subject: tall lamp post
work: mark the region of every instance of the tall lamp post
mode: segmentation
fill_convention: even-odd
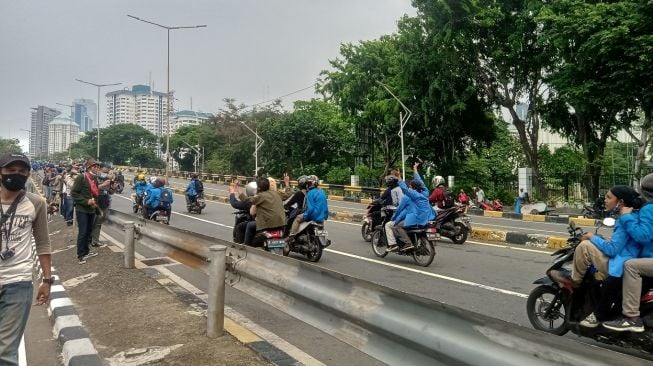
[[[122,83],[102,84],[98,84],[85,81],[79,79],[75,79],[76,81],[97,87],[97,119],[96,123],[97,131],[97,151],[96,158],[99,162],[100,158],[100,91],[102,87],[113,86],[119,85]]]
[[[376,81],[376,83],[383,87],[396,101],[400,104],[404,111],[400,113],[400,128],[398,134],[400,138],[401,143],[402,173],[402,179],[405,180],[405,160],[406,158],[404,150],[404,135],[403,130],[407,122],[410,118],[412,116],[412,112],[398,99],[386,85],[379,81]]]
[[[136,20],[156,26],[167,30],[167,96],[166,100],[167,104],[166,141],[166,164],[165,175],[167,176],[169,171],[170,159],[169,147],[170,131],[171,98],[170,93],[170,30],[184,29],[201,28],[206,27],[206,25],[180,26],[166,26],[131,15],[127,15],[127,16]]]
[[[249,131],[255,135],[255,147],[254,154],[253,154],[255,158],[255,166],[254,177],[258,177],[258,151],[263,144],[264,144],[264,140],[258,135],[256,131],[252,130],[249,126],[246,125],[244,121],[240,121]]]
[[[71,159],[72,159],[71,155],[72,137],[72,125],[69,125],[69,139],[68,158]],[[58,105],[70,107],[71,109],[71,120],[74,124],[74,105],[70,105],[59,103],[57,102],[56,104]]]

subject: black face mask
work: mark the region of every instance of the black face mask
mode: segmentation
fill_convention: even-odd
[[[28,178],[27,176],[20,174],[9,174],[7,175],[2,175],[1,180],[2,186],[10,191],[19,191],[25,188],[25,185]]]

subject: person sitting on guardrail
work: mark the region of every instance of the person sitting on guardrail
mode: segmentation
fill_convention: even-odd
[[[314,175],[309,175],[307,178],[307,182],[306,205],[304,213],[302,215],[298,215],[292,224],[289,239],[291,240],[297,232],[301,223],[313,221],[319,224],[328,219],[328,205],[326,195],[323,190],[318,189],[319,181],[318,177]]]
[[[653,172],[643,177],[640,183],[642,197],[646,202],[638,212],[629,207],[621,207],[621,220],[624,229],[632,238],[643,246],[639,258],[627,260],[624,265],[622,288],[622,316],[612,321],[604,322],[603,326],[608,329],[619,331],[644,332],[644,323],[640,317],[640,302],[642,291],[642,277],[653,277]]]
[[[406,227],[421,226],[426,225],[430,220],[434,220],[436,215],[429,202],[429,190],[425,185],[418,172],[419,163],[413,164],[414,178],[408,185],[402,180],[399,181],[399,185],[404,193],[404,196],[401,201],[391,220],[386,225],[386,233],[388,244],[388,251],[394,251],[398,249],[396,241],[395,232],[400,235],[405,244],[401,250],[407,250],[414,247],[410,238],[405,230]]]
[[[565,276],[563,272],[556,270],[549,271],[549,277],[554,281],[566,287],[579,287],[591,264],[597,270],[593,277],[598,280],[605,280],[608,276],[619,278],[623,276],[624,264],[627,260],[638,257],[643,246],[636,242],[623,227],[622,216],[616,221],[611,239],[606,239],[599,235],[590,232],[583,234],[581,243],[575,248],[571,278]],[[621,215],[623,206],[636,209],[642,206],[643,201],[637,192],[630,186],[618,185],[613,187],[606,193],[605,200],[606,210]],[[601,324],[593,311],[585,319],[580,322],[580,326],[594,328]],[[602,299],[601,302],[608,302],[608,299]]]
[[[191,174],[191,180],[188,185],[185,191],[185,195],[186,199],[187,207],[190,207],[195,201],[199,195],[203,194],[203,184],[199,180],[197,174]]]
[[[237,182],[232,184],[229,189],[230,193],[235,192],[239,192],[239,200],[256,206],[257,213],[255,230],[252,230],[249,225],[246,230],[244,243],[251,246],[257,231],[268,229],[284,228],[286,220],[283,202],[279,193],[270,189],[270,181],[266,178],[257,178],[257,194],[253,196],[249,197],[238,190]]]

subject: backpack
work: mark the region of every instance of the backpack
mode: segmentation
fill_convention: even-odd
[[[446,190],[444,194],[443,207],[444,208],[450,208],[455,206],[455,196],[453,192],[449,190]]]
[[[203,184],[200,180],[196,180],[195,183],[195,189],[199,195],[200,192],[201,193],[203,193]]]
[[[165,208],[169,208],[171,207],[172,199],[172,195],[171,191],[167,189],[161,188],[160,203],[159,205]]]

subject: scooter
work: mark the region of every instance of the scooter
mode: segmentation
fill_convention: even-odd
[[[478,205],[479,205],[481,209],[485,210],[494,211],[503,211],[503,206],[500,200],[496,199],[492,201],[492,205],[485,202],[479,202]]]
[[[169,225],[171,213],[171,209],[166,209],[162,207],[158,207],[149,215],[148,219],[156,222],[160,222]]]
[[[641,297],[640,313],[645,325],[645,331],[641,333],[618,332],[599,326],[595,328],[588,328],[580,326],[580,322],[599,305],[596,294],[601,291],[602,282],[595,280],[593,265],[587,272],[580,287],[572,290],[566,287],[562,287],[551,279],[548,275],[535,281],[538,286],[531,291],[528,297],[526,307],[528,317],[530,322],[535,329],[561,336],[570,331],[580,336],[592,338],[600,342],[627,348],[636,349],[653,354],[653,288],[645,286],[644,296]],[[547,271],[557,270],[571,274],[574,253],[584,234],[583,230],[571,222],[568,229],[570,236],[567,241],[568,246],[550,254],[556,258],[551,266]],[[606,217],[598,228],[614,226],[615,219]]]
[[[313,221],[303,222],[300,224],[297,232],[292,240],[288,240],[288,245],[284,252],[286,256],[292,251],[305,255],[310,262],[318,262],[323,253],[323,249],[327,247],[331,244],[331,240],[327,239],[328,234],[324,227],[324,223],[317,223]]]
[[[375,202],[371,202],[367,207],[367,212],[363,219],[361,229],[361,234],[364,241],[369,242],[372,240],[372,235],[375,227],[381,224],[382,219],[380,213],[383,206],[379,203]]]
[[[189,213],[194,213],[201,214],[202,210],[206,207],[206,203],[204,197],[202,193],[200,193],[196,196],[194,201],[187,204],[187,209]]]
[[[405,244],[400,236],[396,236],[397,242],[399,249],[391,253],[408,256],[412,256],[417,265],[428,267],[434,260],[437,235],[436,225],[435,221],[429,221],[426,226],[406,230],[409,237],[414,248],[404,250]],[[382,210],[383,223],[375,227],[371,242],[373,252],[377,257],[384,258],[389,253],[386,233],[385,224],[389,219],[388,210]]]
[[[449,238],[454,244],[463,244],[466,240],[468,235],[472,229],[470,222],[471,222],[471,218],[466,215],[466,209],[464,205],[459,207],[454,207],[437,211],[437,216],[435,220],[437,232],[442,236]]]

